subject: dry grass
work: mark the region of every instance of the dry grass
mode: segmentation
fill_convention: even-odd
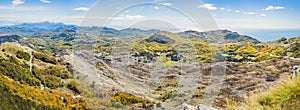
[[[300,108],[300,78],[298,75],[298,77],[292,80],[288,80],[285,82],[277,85],[269,89],[270,90],[262,91],[257,94],[253,94],[248,98],[247,98],[245,103],[240,104],[233,101],[228,101],[227,104],[227,108],[237,110],[235,109],[242,110],[299,110]]]

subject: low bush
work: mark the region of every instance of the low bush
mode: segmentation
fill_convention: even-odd
[[[21,62],[20,62],[14,57],[9,57],[9,60],[3,60],[0,64],[0,74],[7,76],[17,81],[21,82],[26,83],[31,86],[38,86],[40,85],[40,81],[39,79],[35,77],[35,75],[30,72],[29,68],[25,68],[23,67]]]
[[[80,94],[81,92],[79,85],[74,81],[72,81],[67,84],[67,88],[69,88],[69,89],[74,91],[76,94]]]
[[[34,57],[44,62],[50,63],[53,64],[58,64],[58,63],[57,59],[50,56],[48,56],[44,54],[36,52],[33,52]]]
[[[54,91],[48,90],[41,90],[37,88],[32,87],[18,83],[2,75],[0,75],[0,105],[0,109],[3,110],[29,110],[33,109],[50,110],[63,110],[78,109],[82,110],[83,109],[89,109],[84,99],[80,98],[75,99],[68,95],[62,94]]]
[[[58,77],[51,75],[47,75],[43,76],[42,80],[42,84],[43,84],[47,87],[52,88],[50,89],[55,89],[59,87],[62,87],[63,86],[61,82],[61,79]]]
[[[151,101],[145,100],[143,100],[143,98],[135,96],[131,94],[122,92],[117,92],[113,97],[113,99],[120,103],[124,105],[128,105],[133,104],[145,102],[149,102]]]
[[[17,51],[16,56],[20,59],[24,59],[28,61],[30,60],[30,54],[26,52],[22,51]]]

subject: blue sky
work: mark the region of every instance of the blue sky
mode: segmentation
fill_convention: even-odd
[[[151,28],[152,25],[155,28],[172,28],[180,30],[197,29],[196,24],[201,26],[203,30],[217,28],[236,29],[300,29],[300,13],[299,0],[219,0],[139,0],[70,0],[0,0],[0,25],[8,25],[25,22],[40,22],[44,21],[63,22],[68,24],[87,25],[97,25],[101,26],[105,25],[118,28],[121,28],[133,26],[144,28]],[[165,26],[157,25],[161,23],[165,23]],[[137,3],[141,5],[133,5]]]

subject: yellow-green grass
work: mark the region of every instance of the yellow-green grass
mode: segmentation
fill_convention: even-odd
[[[72,109],[88,109],[87,106],[82,98],[74,99],[71,96],[63,94],[50,90],[43,90],[22,84],[19,83],[9,78],[2,75],[0,75],[0,101],[1,101],[0,105],[0,109],[52,109],[65,109],[63,110]]]
[[[298,75],[298,77],[292,80],[288,80],[285,82],[274,86],[268,90],[262,91],[261,92],[257,94],[252,94],[248,99],[247,97],[245,103],[240,104],[233,102],[228,102],[227,105],[228,109],[250,110],[300,110],[300,78]]]

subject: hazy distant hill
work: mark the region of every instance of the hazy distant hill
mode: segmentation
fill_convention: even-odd
[[[204,32],[193,31],[189,30],[191,31],[187,31],[178,33],[181,37],[192,39],[196,39],[195,40],[199,39],[204,40],[210,43],[232,43],[243,42],[260,43],[260,41],[256,39],[249,36],[243,35],[238,34],[237,32],[233,32],[228,30],[220,30]]]
[[[14,42],[19,41],[22,37],[18,35],[3,35],[5,36],[0,36],[0,44],[6,42]]]
[[[21,35],[27,37],[31,37],[36,34],[41,33],[49,33],[58,32],[66,30],[77,30],[78,26],[74,25],[67,25],[63,23],[56,23],[45,21],[47,22],[33,23],[24,23],[16,25],[0,27],[0,34],[14,34]]]
[[[55,39],[63,37],[70,37],[68,32],[72,31],[75,34],[85,34],[85,36],[89,36],[110,37],[118,37],[125,38],[129,37],[136,38],[146,38],[150,36],[157,35],[156,33],[162,31],[160,30],[152,29],[148,30],[144,30],[135,28],[128,28],[120,30],[114,29],[115,28],[103,27],[99,27],[95,26],[89,27],[81,27],[74,25],[68,25],[61,23],[46,22],[48,21],[44,22],[38,23],[25,23],[17,25],[10,26],[4,27],[0,27],[0,34],[13,34],[20,35],[26,37],[43,38],[47,37],[52,39],[54,38]],[[233,43],[242,42],[261,43],[258,40],[246,35],[240,35],[239,33],[230,31],[228,30],[221,30],[202,32],[195,31],[189,30],[191,31],[186,31],[177,33],[167,32],[176,36],[179,36],[188,40],[201,40],[206,41],[209,43]],[[76,35],[79,36],[83,36],[81,35]],[[167,36],[169,35],[164,35]]]
[[[46,29],[50,29],[65,28],[75,28],[78,26],[72,25],[67,25],[63,23],[59,22],[59,23],[50,22],[46,21],[45,22],[35,23],[24,23],[16,25],[11,26],[11,27],[26,28],[32,28],[30,29],[35,28]]]
[[[171,44],[175,43],[175,38],[173,38],[171,37],[175,35],[167,32],[159,32],[157,33],[156,33],[150,36],[149,38],[145,39],[147,42],[156,42],[162,44]]]

